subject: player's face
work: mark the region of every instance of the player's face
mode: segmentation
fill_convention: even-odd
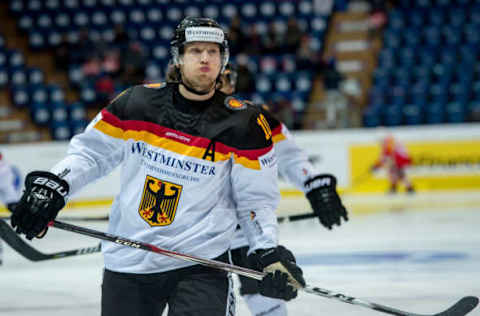
[[[181,68],[182,80],[192,88],[198,91],[205,92],[212,90],[215,85],[217,76],[219,75],[221,64],[221,54],[219,45],[215,43],[201,42],[194,42],[185,45]]]

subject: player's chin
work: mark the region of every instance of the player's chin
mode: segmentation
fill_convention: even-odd
[[[197,85],[197,90],[203,92],[208,92],[212,90],[212,89],[215,85],[215,79],[207,78],[203,78],[203,80],[199,80],[198,84]]]

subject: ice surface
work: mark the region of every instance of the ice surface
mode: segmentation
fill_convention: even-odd
[[[449,208],[440,210],[424,209],[415,211],[397,210],[367,215],[352,215],[349,222],[331,231],[326,230],[314,219],[282,224],[280,228],[281,243],[294,251],[309,284],[373,302],[416,313],[433,314],[446,309],[462,297],[469,295],[480,296],[480,209]],[[95,254],[41,262],[30,262],[4,244],[3,264],[0,268],[0,315],[17,316],[75,316],[100,315],[100,289],[103,260],[101,254]],[[372,310],[301,292],[298,299],[288,303],[289,315],[367,316],[383,314]],[[43,252],[52,252],[96,245],[98,240],[52,228],[44,239],[34,241],[32,245]],[[106,222],[95,221],[75,221],[74,224],[105,231]],[[249,315],[246,305],[239,299],[238,315]],[[480,308],[468,315],[480,315]]]

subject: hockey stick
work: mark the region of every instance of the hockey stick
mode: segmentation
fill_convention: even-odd
[[[260,280],[265,276],[265,273],[242,267],[229,264],[214,260],[201,258],[159,248],[151,244],[145,243],[98,231],[57,221],[52,221],[49,225],[57,228],[116,243],[121,245],[144,250],[164,255],[186,261],[197,263],[205,266],[230,272],[248,277],[253,279]],[[400,316],[463,316],[470,312],[478,305],[479,299],[472,296],[464,297],[446,311],[432,315],[425,315],[410,313],[382,305],[362,300],[342,294],[312,286],[306,285],[302,290],[309,293],[324,297],[338,300],[342,302],[361,306],[388,314]]]
[[[24,257],[32,261],[41,261],[53,259],[58,259],[72,256],[88,254],[100,252],[100,244],[94,247],[89,247],[53,253],[46,254],[39,251],[34,248],[24,241],[4,220],[0,220],[0,236],[9,246],[15,250]]]
[[[277,217],[278,222],[280,223],[284,223],[307,219],[314,218],[318,216],[314,213],[312,212],[310,213],[306,213],[295,215],[285,216],[281,216]]]

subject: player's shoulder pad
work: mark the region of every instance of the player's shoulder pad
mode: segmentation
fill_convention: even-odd
[[[151,89],[161,89],[166,87],[167,86],[166,82],[162,82],[160,83],[154,83],[144,84],[143,87]]]
[[[244,110],[248,108],[247,104],[243,101],[239,99],[234,96],[227,96],[224,101],[224,105],[229,109],[231,110],[238,111]]]

